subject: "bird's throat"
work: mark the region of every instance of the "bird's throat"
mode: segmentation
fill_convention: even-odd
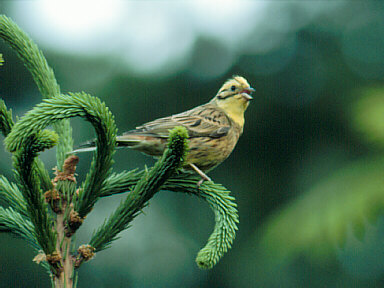
[[[244,119],[244,112],[240,113],[238,112],[240,111],[235,111],[227,110],[226,112],[229,117],[237,124],[241,127],[245,126],[244,125],[245,120]]]
[[[223,109],[228,116],[237,124],[241,127],[245,126],[244,125],[244,113],[248,106],[248,103],[241,103],[239,106],[239,103],[232,103],[228,101],[229,102],[223,103],[219,103],[222,105],[218,105],[219,107]]]

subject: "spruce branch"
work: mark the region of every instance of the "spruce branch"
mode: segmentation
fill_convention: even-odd
[[[40,186],[36,165],[34,165],[34,160],[37,156],[39,152],[52,147],[57,143],[57,135],[51,131],[45,130],[40,132],[37,134],[32,134],[24,140],[24,146],[14,153],[13,158],[14,165],[16,172],[16,177],[20,184],[21,192],[26,203],[26,206],[30,220],[33,224],[36,238],[40,246],[46,255],[52,254],[55,250],[56,239],[51,226],[52,222],[47,210],[47,206],[44,200]]]
[[[194,173],[186,172],[180,172],[172,176],[162,185],[162,190],[167,190],[175,192],[180,192],[194,195],[208,202],[215,215],[215,225],[213,233],[210,236],[207,244],[198,254],[196,261],[197,265],[201,268],[208,269],[212,268],[229,249],[230,249],[236,235],[237,223],[239,223],[238,214],[234,197],[230,195],[230,191],[221,185],[211,182],[205,182],[198,188],[196,184],[201,178]],[[115,194],[122,193],[130,190],[145,172],[143,171],[124,171],[117,174],[113,174],[106,179],[102,193],[102,197],[110,196]]]
[[[7,110],[7,108],[4,101],[1,98],[0,101],[0,130],[4,137],[5,136],[6,137],[10,132],[14,124],[12,117],[12,110]]]
[[[72,128],[70,124],[70,120],[69,119],[65,119],[53,124],[53,127],[56,132],[59,136],[59,141],[56,150],[57,166],[60,170],[63,165],[68,153],[73,150]]]
[[[11,183],[7,178],[1,175],[0,178],[0,200],[5,203],[7,204],[18,213],[19,213],[24,217],[28,218],[29,217],[27,209],[27,204],[24,198],[22,193],[19,189],[17,185],[15,183]]]
[[[26,216],[19,213],[10,207],[6,209],[0,206],[0,231],[6,232],[10,232],[16,236],[27,241],[37,252],[41,249],[39,244],[36,241],[34,227],[30,220]]]
[[[201,268],[206,269],[211,269],[230,248],[236,236],[237,224],[239,220],[237,208],[234,197],[230,195],[230,191],[220,184],[215,183],[211,181],[205,182],[197,189],[196,184],[200,177],[194,174],[186,173],[180,173],[167,181],[163,187],[164,190],[169,190],[175,192],[189,193],[199,197],[208,202],[215,215],[215,225],[213,233],[210,236],[206,245],[198,253],[196,260],[197,265]]]
[[[75,203],[75,209],[81,218],[84,218],[90,211],[100,195],[102,184],[110,172],[113,161],[112,157],[114,153],[117,129],[114,122],[113,116],[104,103],[97,98],[84,93],[75,93],[68,95],[61,95],[50,99],[46,99],[32,110],[27,113],[14,127],[11,132],[5,140],[6,147],[9,151],[14,152],[21,148],[28,136],[34,134],[43,129],[47,126],[60,120],[75,117],[81,117],[90,122],[94,127],[96,131],[97,137],[96,143],[98,148],[91,165],[90,170],[80,190],[77,201]]]
[[[166,180],[174,174],[184,160],[187,149],[187,143],[188,133],[184,127],[179,126],[174,128],[170,132],[168,147],[164,152],[162,156],[151,169],[145,171],[132,192],[129,193],[125,201],[121,202],[117,209],[109,218],[94,234],[89,244],[95,248],[96,253],[109,247],[112,241],[116,240],[119,233],[128,227],[129,223],[133,220],[148,203],[149,200],[159,191]]]
[[[39,158],[35,158],[34,164],[36,167],[36,172],[40,181],[40,185],[42,190],[45,191],[52,189],[52,184],[49,173],[45,168],[44,164]],[[58,138],[57,143],[60,141]]]
[[[18,25],[9,18],[4,15],[0,15],[0,37],[8,43],[17,54],[31,74],[40,91],[44,98],[49,98],[60,94],[60,89],[58,85],[53,71],[49,66],[42,52],[26,33],[19,28]]]
[[[0,232],[8,233],[12,233],[16,237],[25,240],[37,253],[41,253],[41,246],[37,243],[36,238],[34,232],[34,227],[29,218],[15,211],[10,207],[8,208],[0,207]],[[38,263],[50,273],[50,269],[47,262],[43,261]]]
[[[197,265],[201,268],[210,270],[231,247],[236,235],[237,225],[239,222],[237,210],[237,206],[234,202],[234,197],[230,196],[230,192],[220,184],[210,182],[206,182],[201,185],[199,192],[194,194],[208,202],[215,215],[215,225],[213,233],[210,236],[206,245],[198,253],[196,260]],[[168,189],[172,191],[179,192],[188,192],[193,193],[193,187],[189,186],[189,190],[184,184],[183,187],[174,188],[174,191],[170,188]]]
[[[23,31],[9,18],[4,15],[0,15],[0,37],[8,43],[13,49],[31,74],[43,98],[51,98],[60,95],[60,88],[56,80],[53,70],[48,64],[42,52],[30,37]],[[66,154],[71,151],[73,146],[72,129],[68,120],[65,120],[53,125],[54,129],[59,136],[59,142],[57,148],[57,159],[58,167],[61,167],[64,161]]]
[[[41,246],[37,243],[35,234],[34,227],[30,220],[20,213],[14,211],[11,207],[7,208],[0,207],[0,232],[7,232],[11,233],[15,236],[26,241],[36,252],[41,253]],[[48,263],[44,261],[38,263],[50,273],[50,269]]]
[[[101,192],[100,197],[105,197],[114,195],[124,193],[131,190],[145,173],[145,170],[138,171],[138,168],[130,171],[125,171],[118,173],[112,173],[109,177],[105,179]],[[175,178],[175,175],[171,176]]]
[[[14,122],[12,118],[12,110],[7,110],[7,108],[4,101],[0,99],[0,130],[5,137],[9,134],[11,130],[14,125]],[[37,166],[37,170],[36,170],[39,175],[43,190],[49,190],[52,186],[48,172],[45,168],[43,163],[40,159],[36,158],[34,166],[35,165]]]

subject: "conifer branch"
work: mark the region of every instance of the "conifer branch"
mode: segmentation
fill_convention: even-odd
[[[60,94],[60,89],[58,85],[53,71],[49,66],[42,52],[26,33],[19,28],[18,25],[9,18],[4,15],[0,15],[0,37],[10,45],[17,54],[31,74],[37,86],[44,98],[49,98]]]
[[[10,132],[14,124],[12,117],[12,110],[7,110],[7,108],[4,101],[0,99],[0,130],[4,137],[5,136],[6,137]]]
[[[11,233],[15,236],[26,241],[36,252],[41,253],[41,248],[38,242],[37,244],[34,227],[29,218],[13,210],[11,207],[7,208],[0,207],[0,232],[7,232]],[[50,268],[46,260],[38,263],[50,273]]]
[[[58,169],[62,169],[62,167],[66,158],[68,153],[73,150],[72,128],[70,124],[70,120],[69,119],[65,119],[53,124],[53,127],[57,134],[59,135],[59,139],[58,143],[56,147],[56,151],[57,165]]]
[[[11,130],[14,125],[14,122],[12,116],[12,110],[7,110],[7,108],[3,100],[0,99],[0,130],[5,137],[9,134]],[[52,186],[48,172],[45,168],[43,163],[40,159],[36,158],[35,159],[35,164],[37,168],[36,172],[40,175],[39,176],[41,182],[42,188],[45,191],[49,190]]]
[[[11,185],[5,177],[0,176],[0,198],[2,198],[6,201],[8,199],[9,204],[16,209],[19,213],[25,214],[26,212],[24,204],[25,204],[23,197],[15,184]],[[12,117],[12,110],[8,110],[3,100],[0,100],[0,130],[5,137],[9,134],[14,124]],[[45,191],[49,190],[52,186],[48,172],[45,168],[43,163],[37,158],[35,158],[34,163],[36,167],[35,171],[38,174],[42,189]],[[21,207],[16,207],[19,205]]]
[[[239,222],[237,210],[237,205],[233,202],[235,198],[229,195],[230,191],[226,190],[221,184],[211,183],[207,182],[200,190],[196,195],[208,202],[215,215],[215,225],[213,233],[210,236],[206,245],[198,253],[196,260],[197,265],[201,268],[210,270],[231,247],[236,235],[237,225]],[[180,187],[172,191],[177,192],[186,192],[190,190],[185,187]]]
[[[0,52],[0,65],[1,67],[4,63],[4,59],[2,54]]]
[[[8,43],[14,50],[31,74],[43,98],[51,98],[60,95],[60,88],[56,80],[53,70],[48,64],[42,52],[30,37],[23,31],[9,18],[4,15],[0,15],[0,37]],[[59,136],[59,142],[57,146],[57,157],[58,167],[62,167],[66,154],[71,151],[73,146],[72,129],[68,120],[65,120],[53,125],[54,129]]]
[[[38,253],[41,253],[41,248],[38,242],[37,242],[33,224],[31,222],[28,215],[25,215],[16,211],[10,207],[6,208],[0,207],[0,232],[12,233],[14,236],[24,240]],[[49,264],[45,261],[35,261],[36,263],[41,265],[44,269],[50,273],[50,269]],[[26,213],[27,210],[23,211]]]
[[[39,244],[36,241],[34,227],[30,220],[24,215],[15,211],[11,207],[7,208],[0,207],[0,231],[6,232],[10,232],[16,236],[27,241],[28,245],[29,243],[37,252],[41,249]]]
[[[101,192],[100,197],[105,197],[112,196],[118,194],[124,193],[131,190],[137,183],[144,174],[145,172],[144,170],[138,171],[138,168],[130,171],[125,171],[118,173],[112,173],[105,181],[102,188]],[[171,176],[176,178],[176,175]]]
[[[197,255],[196,262],[200,268],[209,269],[213,267],[226,252],[230,249],[236,235],[237,225],[239,221],[234,197],[230,195],[230,191],[221,185],[211,182],[205,182],[198,188],[196,184],[201,178],[194,173],[186,172],[180,172],[172,176],[165,182],[161,189],[177,192],[192,194],[208,202],[215,215],[215,225],[214,230],[209,239],[207,244]],[[110,196],[119,193],[123,193],[132,189],[132,188],[138,180],[143,175],[144,171],[124,171],[117,174],[113,174],[106,179],[102,193],[102,197]]]
[[[45,168],[44,164],[39,158],[35,158],[34,164],[36,168],[36,172],[40,181],[40,185],[42,190],[45,191],[52,189],[52,184],[49,173]],[[57,143],[60,141],[58,138]]]
[[[163,155],[151,169],[145,172],[137,183],[133,191],[128,194],[126,199],[119,206],[106,222],[93,234],[90,245],[95,248],[95,252],[103,250],[109,247],[112,241],[116,240],[119,233],[128,227],[129,223],[134,219],[147,204],[150,199],[159,191],[166,180],[174,174],[184,160],[187,149],[187,142],[188,134],[185,128],[180,126],[170,130],[169,142],[168,146]]]
[[[113,116],[105,104],[97,98],[84,93],[76,93],[68,95],[63,95],[50,99],[46,99],[32,110],[27,113],[14,127],[12,131],[5,140],[6,147],[9,151],[14,152],[21,148],[28,136],[36,133],[47,126],[60,120],[75,117],[81,117],[90,122],[94,127],[96,131],[97,137],[96,143],[98,148],[92,162],[90,170],[79,192],[78,198],[75,204],[75,209],[81,218],[84,218],[90,211],[100,195],[102,184],[110,172],[111,166],[113,162],[112,158],[115,149],[116,133],[117,130],[114,121]]]
[[[18,213],[27,218],[29,217],[27,209],[27,204],[21,192],[18,187],[15,183],[11,183],[8,179],[1,175],[0,178],[0,201],[1,201],[7,204]]]
[[[179,192],[192,194],[208,202],[215,215],[215,225],[213,233],[210,236],[206,245],[198,253],[196,260],[197,265],[201,268],[206,269],[211,269],[231,247],[236,235],[237,225],[239,222],[237,207],[234,197],[230,195],[230,191],[220,184],[215,183],[211,181],[205,182],[197,189],[196,182],[200,180],[200,177],[196,175],[188,173],[182,173],[168,180],[168,181],[163,187],[164,190],[169,190],[175,192]]]
[[[16,177],[21,186],[21,192],[26,203],[26,207],[28,212],[29,218],[34,227],[35,235],[40,246],[46,255],[52,254],[55,250],[56,239],[51,226],[52,222],[47,210],[47,206],[44,200],[40,186],[40,182],[37,176],[36,165],[34,165],[34,160],[37,156],[39,152],[52,147],[57,143],[57,136],[54,132],[45,130],[27,137],[24,141],[24,146],[14,153],[13,158],[14,165],[16,172]]]

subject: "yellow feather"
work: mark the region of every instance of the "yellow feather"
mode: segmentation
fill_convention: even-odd
[[[242,128],[244,125],[244,114],[249,104],[249,99],[247,99],[242,96],[243,90],[252,89],[246,79],[240,76],[234,76],[234,77],[226,81],[223,86],[222,86],[217,94],[223,96],[217,100],[214,97],[214,100],[218,107],[222,108],[230,118]],[[231,87],[235,87],[236,90],[232,92]],[[228,95],[231,95],[231,91],[233,96],[228,98]]]
[[[232,97],[230,98],[229,98],[224,101],[220,101],[218,104],[219,107],[223,109],[230,118],[237,124],[241,127],[243,127],[245,122],[244,117],[244,113],[248,106],[249,102],[245,102],[245,101],[236,97]]]

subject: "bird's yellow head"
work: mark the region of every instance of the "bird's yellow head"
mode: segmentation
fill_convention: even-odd
[[[244,124],[244,113],[249,105],[249,101],[253,99],[251,93],[255,91],[249,84],[246,79],[240,76],[234,76],[227,80],[220,89],[217,94],[212,100],[216,105],[224,110],[231,119],[241,126],[245,125]]]

